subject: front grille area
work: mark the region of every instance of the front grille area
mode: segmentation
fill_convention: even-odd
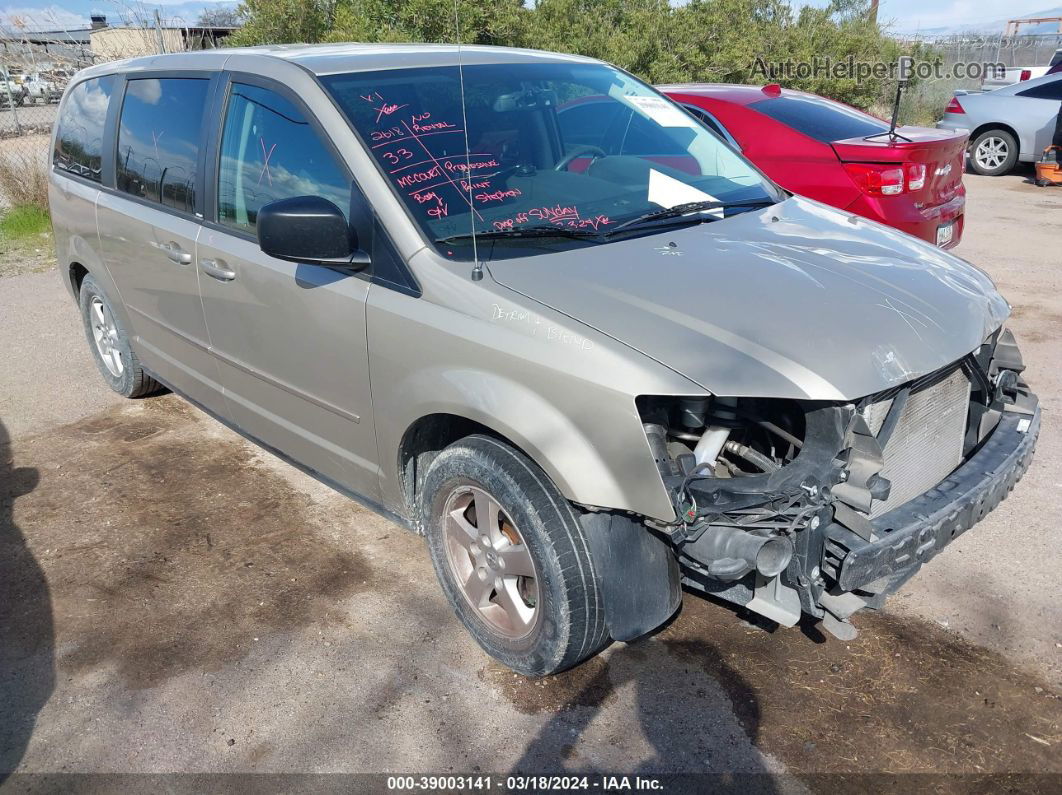
[[[888,500],[873,500],[869,517],[875,518],[905,503],[919,494],[935,486],[957,468],[961,462],[970,396],[970,383],[962,368],[956,368],[944,377],[931,378],[924,386],[915,386],[902,409],[896,426],[884,449],[884,464],[881,475],[891,481],[891,491]],[[863,414],[874,435],[880,431],[895,397],[894,393],[863,408]]]

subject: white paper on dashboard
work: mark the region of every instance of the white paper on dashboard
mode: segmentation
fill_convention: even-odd
[[[650,169],[648,184],[648,201],[667,208],[691,202],[717,200],[714,196],[667,175],[655,169]],[[722,217],[723,209],[719,208],[705,212]]]
[[[664,127],[682,127],[694,129],[699,129],[698,123],[675,106],[660,97],[648,96],[626,96],[622,98],[639,108],[643,113],[658,124]]]

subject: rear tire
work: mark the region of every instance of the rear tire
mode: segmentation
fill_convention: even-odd
[[[971,168],[975,173],[987,176],[999,176],[1010,172],[1015,166],[1018,156],[1018,145],[1013,135],[1003,129],[991,129],[983,132],[976,137],[970,146],[969,155]]]
[[[151,377],[145,373],[132,349],[127,333],[114,313],[108,298],[90,274],[86,275],[81,283],[79,301],[84,326],[89,346],[101,375],[114,391],[127,398],[139,398],[159,391],[163,388]]]
[[[428,545],[438,579],[458,618],[487,653],[518,673],[541,677],[573,666],[610,644],[601,594],[586,541],[574,509],[538,467],[524,455],[494,438],[475,434],[450,445],[435,458],[426,474],[420,503]]]

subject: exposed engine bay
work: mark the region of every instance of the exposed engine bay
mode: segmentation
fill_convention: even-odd
[[[676,522],[651,526],[669,538],[679,562],[685,586],[729,600],[785,626],[795,625],[803,613],[822,621],[823,628],[842,638],[855,637],[850,615],[865,607],[877,608],[935,553],[997,505],[1028,466],[1039,425],[1038,403],[1019,376],[1025,367],[1010,331],[998,331],[962,361],[882,393],[848,403],[727,397],[640,397],[638,405],[649,444],[678,516]],[[963,466],[976,458],[978,466]]]

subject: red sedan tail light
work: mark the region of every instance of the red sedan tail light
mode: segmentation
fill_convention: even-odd
[[[965,112],[957,97],[953,97],[946,107],[944,112],[947,113],[963,114]]]
[[[925,163],[912,163],[906,165],[908,184],[908,190],[912,192],[922,189],[925,183],[927,169]]]
[[[896,164],[845,163],[844,168],[859,188],[865,193],[872,195],[896,195],[904,192],[905,182],[905,169],[902,165]]]
[[[869,195],[889,196],[919,191],[926,185],[927,167],[925,163],[909,163],[899,164],[843,163],[845,170],[860,189]]]

